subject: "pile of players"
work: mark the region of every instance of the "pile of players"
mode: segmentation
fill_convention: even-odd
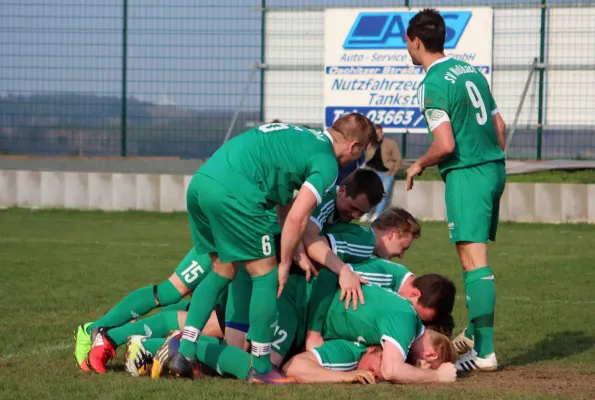
[[[415,275],[390,259],[402,257],[422,231],[413,216],[398,206],[387,209],[368,228],[351,222],[367,212],[384,197],[382,182],[372,170],[358,169],[336,187],[337,168],[357,159],[376,137],[373,123],[360,113],[343,115],[324,132],[278,123],[260,126],[243,133],[222,146],[196,173],[187,190],[187,206],[194,245],[167,281],[135,290],[97,321],[77,327],[75,356],[80,369],[105,373],[108,362],[115,358],[117,346],[127,344],[125,367],[132,375],[171,376],[197,379],[208,373],[234,376],[252,383],[337,382],[371,383],[380,380],[398,383],[453,382],[457,371],[497,369],[493,348],[494,278],[487,262],[487,241],[495,239],[499,201],[505,182],[503,147],[504,125],[484,77],[466,64],[444,56],[445,23],[436,10],[423,10],[410,21],[407,33],[408,50],[415,65],[422,65],[427,73],[419,92],[420,106],[434,140],[428,152],[407,169],[408,190],[412,188],[414,177],[436,163],[446,184],[446,205],[451,241],[456,244],[463,268],[469,324],[453,343],[450,339],[455,291],[452,281],[438,274]],[[158,307],[162,309],[151,317],[135,320]],[[192,291],[191,301],[181,300]]]

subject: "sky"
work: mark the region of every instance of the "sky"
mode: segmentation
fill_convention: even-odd
[[[250,67],[261,59],[261,0],[128,0],[128,95],[144,100],[196,109],[234,108],[250,75]],[[123,0],[0,0],[0,95],[58,92],[81,92],[120,97],[122,88],[122,54]],[[379,6],[396,7],[404,5],[404,0],[267,0],[266,5],[272,10],[280,8],[304,9],[330,7],[370,7]],[[410,7],[436,6],[513,5],[519,1],[503,0],[409,0]],[[246,100],[245,109],[257,109],[261,99],[258,73]],[[522,0],[523,4],[538,5],[542,0]],[[548,1],[548,3],[571,3],[572,0]]]

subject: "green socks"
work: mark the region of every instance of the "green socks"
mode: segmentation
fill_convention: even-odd
[[[469,318],[468,316],[468,319],[467,326],[465,330],[465,335],[468,339],[473,340],[474,334],[474,327],[468,311]],[[467,272],[463,269],[462,272],[463,278],[463,282],[466,288],[465,284],[466,280]],[[465,302],[467,309],[469,309],[466,291],[465,289]]]
[[[474,349],[478,354],[478,356],[483,358],[494,352],[493,333],[495,302],[495,290],[494,277],[490,268],[487,266],[467,272],[464,283],[470,320],[474,327]]]
[[[154,356],[161,346],[165,343],[166,339],[164,338],[149,338],[144,340],[143,345],[146,351],[150,353]]]
[[[110,329],[107,334],[117,346],[124,344],[129,336],[136,335],[144,335],[150,337],[164,338],[172,330],[179,329],[178,318],[178,311],[163,311],[154,315],[132,323],[129,323],[117,328]]]
[[[312,290],[308,307],[308,314],[307,327],[308,331],[312,331],[322,333],[323,328],[326,315],[336,291],[338,284],[338,276],[334,273],[326,268],[322,268],[317,278],[312,287]]]
[[[250,326],[248,333],[248,339],[252,341],[252,366],[260,373],[269,373],[272,369],[270,358],[271,344],[274,337],[274,329],[277,319],[277,300],[278,278],[278,268],[274,267],[269,273],[256,277],[252,277],[253,286],[252,295],[250,302],[249,316]]]
[[[250,369],[250,354],[238,348],[219,343],[219,340],[206,336],[201,336],[197,344],[197,359],[202,362],[220,374],[228,374],[242,380],[246,380]]]
[[[132,319],[136,319],[152,310],[158,306],[155,297],[154,286],[146,286],[132,292],[99,319],[88,326],[87,333],[90,333],[92,329],[99,327],[105,327],[109,328],[121,326],[128,322]],[[181,300],[182,296],[171,282],[168,280],[158,285],[156,290],[160,305],[169,305]]]
[[[212,311],[215,307],[221,292],[224,291],[232,280],[224,277],[213,271],[204,278],[196,290],[200,295],[193,296],[191,302],[186,321],[186,325],[183,330],[183,334],[179,350],[182,355],[191,361],[196,358],[196,344],[200,335],[200,331],[203,329],[209,318]]]

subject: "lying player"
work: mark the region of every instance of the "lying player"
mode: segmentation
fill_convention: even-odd
[[[373,285],[368,285],[363,288],[369,300],[357,310],[349,309],[346,313],[340,301],[338,291],[335,297],[326,320],[328,334],[324,336],[330,340],[316,350],[322,364],[336,364],[338,360],[347,360],[350,368],[357,364],[363,352],[356,353],[350,345],[351,352],[336,346],[336,340],[341,335],[353,342],[355,338],[359,345],[363,347],[368,344],[383,344],[384,350],[380,371],[377,377],[393,382],[446,382],[454,380],[455,373],[453,364],[446,364],[440,367],[443,362],[452,362],[456,356],[448,338],[437,333],[424,333],[424,329],[410,302],[396,293]],[[298,299],[305,286],[299,284],[306,281],[294,275],[293,284],[297,290],[291,291],[293,295],[279,301],[279,316],[276,339],[273,345],[273,351],[276,356],[271,358],[275,365],[281,365],[292,349],[300,348],[299,331],[303,332],[303,313],[306,308]],[[198,343],[199,360],[222,374],[231,374],[243,380],[258,381],[250,378],[250,354],[232,346],[221,345],[218,341],[202,336]],[[339,374],[321,375],[319,379],[304,377],[297,366],[290,372],[294,363],[290,361],[285,368],[289,375],[295,374],[302,382],[325,381],[345,381],[348,377],[334,378]],[[424,291],[420,298],[432,296],[427,290],[442,285],[453,286],[449,280],[431,274],[429,279],[418,278],[425,282],[420,285]],[[423,373],[404,364],[412,341],[411,358],[413,362],[422,361],[436,370]],[[175,338],[161,348],[166,352],[175,351]],[[157,357],[152,372],[160,372],[155,369],[160,364]],[[298,356],[297,360],[302,362],[305,356]],[[134,363],[127,360],[127,366]],[[128,358],[133,355],[128,351]]]
[[[278,313],[279,317],[276,325],[272,353],[272,361],[274,365],[280,366],[290,353],[292,349],[303,347],[308,297],[308,284],[303,275],[291,274],[289,279],[287,288],[281,296],[278,302]],[[454,303],[454,286],[448,279],[435,275],[427,275],[415,279],[405,267],[395,264],[395,270],[401,271],[400,276],[393,274],[399,282],[399,293],[415,304],[415,308],[433,316],[440,313],[440,309],[434,309],[438,303]],[[199,341],[199,347],[204,355],[200,360],[208,365],[218,365],[221,371],[230,373],[241,379],[248,379],[248,362],[246,368],[238,372],[237,362],[244,357],[249,358],[249,354],[241,351],[234,356],[228,355],[234,351],[223,347],[217,343]],[[167,345],[156,355],[152,372],[153,376],[159,376],[162,368],[173,354]],[[132,366],[134,372],[134,366],[146,368],[141,362],[142,356],[137,351],[129,353],[127,364]],[[372,259],[366,263],[369,269],[375,263],[385,268],[390,262],[378,259]],[[206,345],[210,350],[203,349]],[[359,269],[356,264],[354,268]],[[226,363],[231,362],[231,366]]]

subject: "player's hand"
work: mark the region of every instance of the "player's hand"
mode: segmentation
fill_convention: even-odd
[[[424,170],[424,169],[416,160],[407,170],[407,191],[411,190],[413,187],[414,182],[414,177],[422,174]]]
[[[339,283],[341,290],[340,302],[341,301],[345,300],[345,309],[348,309],[350,304],[353,303],[353,309],[357,311],[358,302],[364,305],[364,296],[361,288],[361,284],[367,284],[368,281],[352,270],[346,265],[344,265],[339,272]]]
[[[324,344],[324,340],[322,334],[319,332],[308,330],[307,333],[305,341],[305,347],[307,351],[309,351]]]
[[[278,290],[277,297],[278,299],[283,291],[284,287],[288,280],[290,265],[285,265],[280,263],[278,267]]]
[[[310,281],[312,275],[318,276],[318,271],[312,263],[308,257],[302,244],[300,244],[294,258],[295,263],[305,272],[306,281]]]
[[[457,373],[455,366],[451,363],[444,363],[439,366],[436,372],[438,376],[438,382],[443,383],[450,383],[456,381]]]
[[[374,384],[376,383],[374,375],[372,372],[365,370],[355,370],[351,371],[345,372],[346,376],[345,382],[351,383],[370,384]]]

